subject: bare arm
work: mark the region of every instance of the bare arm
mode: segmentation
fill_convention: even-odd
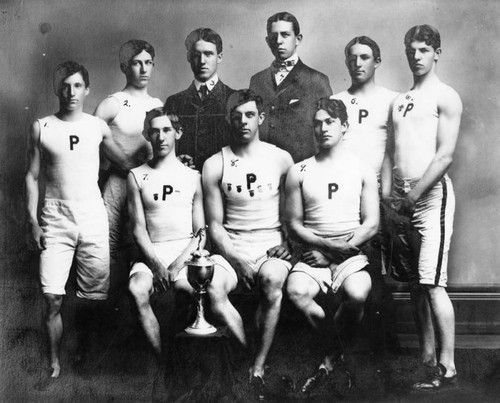
[[[199,178],[198,176],[196,192],[194,196],[192,212],[192,231],[194,235],[200,228],[205,227],[205,222],[203,206],[203,195],[200,176]],[[193,237],[188,245],[181,255],[171,263],[168,269],[173,275],[174,280],[178,272],[185,266],[185,262],[191,257],[191,253],[197,249],[198,243],[198,238]],[[200,245],[203,249],[207,237],[203,237]]]
[[[287,178],[286,187],[286,210],[290,231],[292,236],[301,242],[319,251],[332,261],[342,259],[348,256],[358,253],[360,246],[375,234],[377,229],[373,229],[373,225],[378,226],[378,194],[375,174],[371,172],[371,177],[368,173],[364,173],[362,198],[360,207],[361,211],[362,223],[351,235],[347,235],[342,239],[332,239],[320,237],[304,226],[302,194],[298,167],[294,166],[290,171]],[[363,197],[367,197],[366,201]]]
[[[360,247],[368,241],[377,233],[379,224],[380,214],[378,190],[377,181],[375,173],[370,167],[366,166],[363,169],[363,184],[361,196],[360,209],[361,225],[354,231],[353,236],[349,241],[350,244],[357,247]]]
[[[106,123],[102,120],[100,121],[102,132],[103,137],[102,144],[102,149],[106,157],[125,174],[129,171],[128,170],[134,167],[134,164],[130,158],[128,158],[122,150],[114,141],[110,130]]]
[[[235,270],[239,278],[248,290],[254,285],[253,272],[252,268],[237,254],[233,244],[226,230],[223,225],[224,213],[224,203],[220,184],[222,177],[222,157],[220,152],[207,160],[204,164],[202,178],[204,194],[205,194],[205,210],[208,226],[208,230],[212,240],[221,254],[225,257]]]
[[[458,138],[462,109],[462,103],[459,96],[454,90],[449,87],[445,86],[438,100],[438,108],[439,116],[437,136],[437,149],[435,155],[418,184],[407,194],[404,200],[402,209],[410,212],[414,211],[416,202],[433,187],[445,174],[449,168],[452,162],[454,152]]]
[[[119,111],[120,106],[118,100],[113,97],[108,97],[101,101],[97,107],[94,112],[94,116],[98,117],[105,121],[108,125],[114,120],[117,115]]]
[[[392,118],[392,114],[393,104],[392,102],[389,111],[388,121],[387,128],[387,139],[385,153],[380,176],[381,196],[383,200],[390,197],[391,192],[392,188],[392,174],[394,163],[394,151],[395,147],[394,132],[394,128]]]
[[[280,221],[282,224],[282,231],[284,240],[284,244],[280,245],[276,245],[267,251],[268,257],[274,257],[286,260],[290,260],[291,258],[287,245],[288,232],[285,224],[286,218],[285,207],[285,203],[286,195],[285,190],[286,176],[289,170],[293,166],[293,161],[289,153],[282,153],[282,175],[280,181],[280,200],[279,211]]]
[[[40,138],[40,129],[39,122],[37,121],[32,124],[28,138],[27,157],[27,170],[25,178],[26,194],[26,204],[28,216],[28,221],[34,243],[37,250],[45,249],[45,238],[39,224],[37,214],[37,209],[39,197],[39,176],[41,164],[41,155],[39,146]]]
[[[153,273],[155,288],[160,289],[164,289],[170,286],[170,278],[168,270],[158,257],[155,252],[147,230],[145,215],[139,188],[133,173],[129,173],[127,179],[127,199],[129,214],[132,224],[133,234],[140,251],[144,258],[147,265]]]

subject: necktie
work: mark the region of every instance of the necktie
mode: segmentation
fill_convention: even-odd
[[[207,97],[208,93],[208,89],[206,85],[204,84],[200,86],[199,91],[201,100],[203,100]]]
[[[277,72],[282,71],[288,71],[295,65],[295,61],[293,60],[283,61],[279,61],[275,60],[273,63],[273,67],[275,68]]]

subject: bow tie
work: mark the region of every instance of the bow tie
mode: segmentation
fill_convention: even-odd
[[[273,67],[278,71],[289,71],[295,64],[296,63],[295,60],[281,61],[276,61],[276,59],[273,63]]]

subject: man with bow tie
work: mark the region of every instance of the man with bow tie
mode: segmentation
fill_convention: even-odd
[[[296,163],[315,154],[315,147],[312,124],[315,104],[318,99],[332,95],[332,90],[327,76],[305,65],[300,59],[297,53],[297,48],[302,40],[299,24],[295,16],[287,12],[279,12],[270,17],[267,22],[267,34],[266,41],[276,59],[270,67],[254,75],[250,82],[250,88],[263,98],[266,119],[260,129],[261,139],[286,150],[291,154]]]
[[[229,126],[225,118],[226,104],[228,97],[235,91],[220,81],[217,73],[217,69],[223,58],[222,47],[222,40],[218,33],[209,28],[198,28],[190,33],[185,40],[185,44],[187,51],[187,59],[191,66],[194,76],[194,81],[187,89],[167,98],[165,108],[177,115],[184,130],[184,135],[177,143],[177,154],[179,158],[193,167],[201,171],[204,161],[209,157],[219,151],[229,143]]]

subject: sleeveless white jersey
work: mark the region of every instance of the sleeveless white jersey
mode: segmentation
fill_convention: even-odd
[[[40,147],[42,162],[47,178],[45,197],[49,199],[59,199],[71,201],[101,200],[101,195],[97,184],[99,164],[99,146],[103,139],[100,119],[85,113],[80,120],[73,122],[63,121],[53,115],[38,120],[40,127]]]
[[[109,125],[114,140],[128,157],[132,157],[137,164],[142,164],[152,156],[151,147],[142,134],[145,116],[147,112],[154,108],[164,106],[159,98],[143,98],[130,95],[120,91],[108,96],[116,99],[120,106],[119,112]]]
[[[192,238],[192,216],[193,202],[200,176],[199,172],[191,169],[176,161],[175,167],[171,167],[167,170],[156,170],[150,167],[147,163],[131,170],[139,188],[145,215],[148,234],[152,243]]]
[[[361,161],[352,153],[345,151],[335,160],[333,165],[329,165],[327,170],[316,162],[316,158],[312,157],[296,164],[299,168],[304,212],[304,226],[312,230],[318,236],[328,236],[334,233],[351,231],[360,226],[360,207],[363,179],[361,168]]]
[[[350,151],[371,166],[378,175],[380,173],[384,157],[389,127],[391,107],[393,101],[398,94],[383,87],[378,87],[369,95],[353,95],[346,91],[333,95],[329,98],[342,100],[347,109],[349,126],[343,138],[343,147]]]
[[[221,185],[224,196],[225,206],[224,226],[227,230],[240,231],[265,230],[275,230],[281,228],[279,216],[281,167],[276,161],[280,149],[273,145],[262,142],[262,148],[258,156],[251,159],[238,157],[234,154],[229,146],[222,148],[223,170]]]
[[[395,141],[394,171],[397,176],[404,179],[409,178],[418,178],[422,177],[435,155],[437,144],[437,135],[439,115],[437,105],[437,90],[412,90],[406,93],[400,94],[395,100],[392,113]]]

